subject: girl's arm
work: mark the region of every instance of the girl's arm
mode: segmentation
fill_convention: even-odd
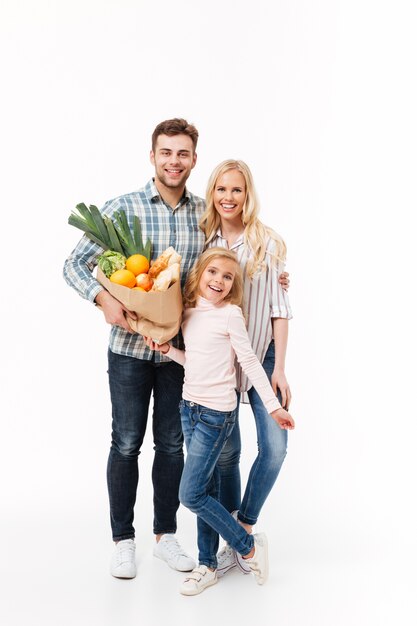
[[[273,318],[272,321],[274,342],[275,344],[275,364],[271,379],[271,384],[275,393],[277,392],[277,388],[280,390],[282,398],[282,406],[288,409],[291,401],[291,391],[285,375],[285,360],[288,337],[288,319],[280,318]]]
[[[158,351],[167,356],[171,359],[183,366],[184,366],[185,362],[185,351],[178,349],[174,347],[168,342],[160,344],[155,342],[149,337],[144,337],[145,343],[151,350]]]

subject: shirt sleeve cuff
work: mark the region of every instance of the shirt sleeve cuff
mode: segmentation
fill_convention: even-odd
[[[98,294],[105,289],[104,288],[100,283],[95,283],[90,287],[89,287],[86,293],[86,297],[91,303],[95,304],[95,299]]]
[[[286,319],[290,320],[293,317],[291,309],[287,308],[281,308],[274,306],[275,307],[271,307],[271,318],[279,318]]]

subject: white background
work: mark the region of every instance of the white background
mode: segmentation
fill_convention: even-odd
[[[0,458],[2,555],[0,559],[1,619],[3,624],[108,626],[137,624],[260,623],[273,620],[285,626],[407,625],[416,624],[415,453],[415,278],[411,218],[416,206],[416,8],[412,0],[298,0],[138,2],[123,0],[24,1],[1,1],[1,237],[2,331],[1,398],[2,442]],[[199,128],[198,163],[189,180],[190,189],[203,196],[210,171],[223,158],[242,158],[251,166],[261,201],[263,220],[282,234],[287,243],[293,312],[286,370],[294,395],[292,412],[297,422],[283,471],[257,525],[270,538],[271,578],[263,589],[250,578],[233,573],[195,599],[178,595],[181,576],[152,557],[151,437],[144,443],[136,518],[139,571],[135,581],[116,581],[107,573],[111,550],[105,477],[110,431],[110,410],[106,372],[107,328],[101,314],[67,287],[61,276],[63,262],[80,237],[66,221],[77,202],[98,204],[144,185],[152,174],[149,155],[151,133],[157,122],[176,115],[187,118]],[[242,471],[245,476],[257,445],[250,411],[241,411],[244,449]],[[180,509],[178,535],[187,550],[196,555],[194,521],[190,512]]]

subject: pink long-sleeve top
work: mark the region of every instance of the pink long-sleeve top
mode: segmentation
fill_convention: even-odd
[[[237,406],[236,385],[235,356],[258,393],[269,413],[280,408],[281,406],[270,385],[267,376],[251,346],[241,310],[237,305],[227,304],[216,305],[199,296],[196,308],[186,309],[183,319],[182,328],[186,350],[182,351],[171,346],[167,356],[184,366],[185,374],[183,393],[185,399],[219,411],[231,411]]]

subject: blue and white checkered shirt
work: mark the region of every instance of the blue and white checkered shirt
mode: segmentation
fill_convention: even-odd
[[[203,250],[205,238],[198,225],[205,208],[204,201],[191,193],[186,189],[177,206],[173,209],[165,203],[159,194],[153,180],[150,180],[145,187],[136,192],[124,195],[107,202],[102,209],[103,214],[111,217],[116,210],[124,209],[130,227],[133,228],[133,215],[137,215],[141,222],[143,242],[149,238],[152,243],[152,258],[159,256],[167,247],[172,246],[182,256],[181,269],[181,281],[183,286],[188,273],[197,258]],[[97,258],[104,250],[84,235],[78,244],[66,261],[64,267],[64,279],[72,287],[84,298],[94,303],[96,296],[103,288],[91,273],[97,264]],[[157,352],[151,351],[145,344],[141,335],[129,333],[117,326],[111,326],[109,347],[114,353],[157,362],[163,362],[171,360]],[[180,347],[180,339],[177,335],[171,342],[176,347]]]

